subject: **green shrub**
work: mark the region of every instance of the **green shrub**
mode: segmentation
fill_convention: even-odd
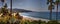
[[[60,24],[56,21],[50,21],[46,24]]]

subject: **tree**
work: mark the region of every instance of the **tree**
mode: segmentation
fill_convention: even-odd
[[[5,15],[8,13],[7,4],[5,4],[2,8],[1,12]]]
[[[56,14],[56,20],[57,22],[58,12],[58,6],[60,2],[60,0],[56,0],[55,3],[56,7],[57,5]]]
[[[54,7],[53,2],[54,4],[53,0],[47,0],[47,4],[51,3],[50,4],[48,8],[49,11],[50,9],[50,18],[48,19],[52,20],[52,9],[54,9]]]

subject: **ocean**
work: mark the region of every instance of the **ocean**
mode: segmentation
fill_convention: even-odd
[[[23,15],[31,17],[38,18],[49,19],[50,15],[50,12],[24,12],[20,14]],[[52,18],[51,16],[52,20],[56,20],[56,12],[52,12]],[[58,20],[60,20],[60,12],[58,12]]]

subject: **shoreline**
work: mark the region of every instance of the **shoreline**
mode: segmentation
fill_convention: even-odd
[[[40,18],[36,18],[27,16],[23,15],[20,16],[23,16],[23,19],[30,20],[34,21],[34,20],[38,21],[39,20],[48,22],[49,21],[51,20]]]

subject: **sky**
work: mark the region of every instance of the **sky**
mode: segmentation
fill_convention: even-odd
[[[23,9],[34,11],[41,12],[49,12],[48,7],[50,5],[45,4],[47,3],[47,0],[13,0],[13,6],[12,6],[14,10],[14,8]],[[10,0],[6,0],[7,5],[8,3],[8,8],[10,8]],[[56,5],[55,8],[53,11],[54,12],[56,12]],[[0,1],[0,6],[1,8],[2,4]],[[60,13],[60,10],[57,11],[59,11]],[[60,9],[60,7],[58,8]],[[56,0],[54,0],[54,1],[55,1]]]

